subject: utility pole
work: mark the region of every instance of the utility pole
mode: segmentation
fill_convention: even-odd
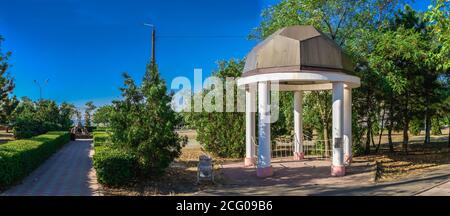
[[[42,95],[43,87],[45,87],[48,83],[49,79],[46,79],[43,84],[42,86],[37,80],[34,80],[34,83],[38,86],[39,90],[39,100],[42,100]]]
[[[144,23],[144,26],[147,26],[152,28],[152,40],[151,57],[151,64],[154,65],[155,63],[155,52],[156,46],[155,48],[156,44],[156,30],[154,25],[152,24],[150,24]]]

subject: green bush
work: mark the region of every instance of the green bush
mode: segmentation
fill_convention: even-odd
[[[238,112],[209,112],[204,111],[200,112],[187,112],[183,113],[185,122],[186,122],[192,127],[196,128],[197,136],[196,140],[203,146],[205,150],[217,156],[235,158],[242,158],[245,154],[245,114]],[[214,75],[225,81],[226,77],[239,77],[244,67],[244,60],[231,60],[229,61],[219,61],[217,72]],[[277,128],[273,128],[272,133],[275,134],[279,131],[282,131],[280,126]],[[209,89],[205,89],[200,93],[203,97],[208,93]],[[234,93],[234,97],[237,98],[237,90],[235,86]],[[223,106],[223,110],[226,110],[226,105],[224,102]],[[227,88],[226,91],[230,91],[232,89]],[[224,95],[228,94],[224,91]]]
[[[47,132],[49,133],[28,139],[12,141],[0,146],[0,187],[4,188],[5,187],[11,185],[25,177],[46,160],[62,146],[70,141],[70,135],[66,132]]]
[[[106,132],[93,132],[93,141],[95,146],[101,146],[107,143],[110,143],[110,135]]]
[[[19,139],[24,139],[43,134],[49,131],[61,131],[68,130],[72,124],[71,117],[75,109],[73,105],[64,103],[59,106],[54,101],[46,100],[42,100],[34,102],[27,98],[23,98],[19,105],[15,109],[11,116],[14,136]]]
[[[108,146],[95,146],[95,153],[93,159],[94,168],[96,169],[98,181],[102,184],[110,186],[117,186],[129,184],[137,175],[138,167],[138,161],[135,155],[120,149],[114,149]]]
[[[134,153],[139,159],[139,165],[143,175],[148,176],[158,175],[162,174],[165,170],[181,153],[181,148],[186,144],[187,138],[179,136],[175,129],[179,124],[180,120],[171,106],[172,95],[167,94],[167,88],[158,71],[156,65],[150,64],[147,68],[147,70],[141,86],[136,85],[133,79],[129,75],[124,74],[125,79],[123,88],[121,88],[123,99],[119,100],[113,101],[113,110],[110,114],[110,120],[111,136],[114,147],[127,150]]]
[[[107,127],[99,127],[97,126],[94,131],[95,132],[105,132],[109,130],[109,128]]]
[[[420,119],[414,119],[410,122],[409,131],[412,135],[416,136],[420,135],[420,133],[423,127],[423,121]]]

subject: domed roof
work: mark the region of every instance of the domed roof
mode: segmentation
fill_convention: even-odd
[[[298,72],[305,71],[325,71],[349,73],[353,72],[353,64],[349,58],[336,43],[312,26],[291,26],[280,29],[253,48],[251,52],[247,55],[246,62],[244,69],[243,76],[249,76],[266,73]]]

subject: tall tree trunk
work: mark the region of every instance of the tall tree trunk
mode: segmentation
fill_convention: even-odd
[[[392,126],[389,126],[388,131],[388,136],[389,150],[390,152],[394,152],[394,148],[392,140]],[[390,125],[392,125],[392,120],[390,120]]]
[[[448,134],[448,146],[450,149],[450,119],[447,114],[447,121],[448,131],[449,129]]]
[[[379,133],[379,137],[378,144],[376,148],[376,152],[378,152],[379,149],[381,144],[382,134],[383,136],[385,118],[386,110],[387,109],[383,108],[383,112],[381,120],[381,128]]]
[[[375,147],[376,147],[375,140],[374,142],[374,137],[375,137],[373,133],[373,130],[371,130],[371,138],[372,146]]]
[[[393,105],[393,96],[391,92],[390,96],[389,105],[389,125],[387,129],[388,129],[388,138],[389,150],[390,152],[394,152],[394,148],[392,140],[392,132],[394,124],[394,119],[393,112],[394,114]]]
[[[429,106],[429,100],[428,93],[426,90],[425,100],[425,104],[423,105],[427,106],[425,108],[425,132],[424,145],[429,145],[430,143],[430,139],[431,121],[431,116]]]
[[[368,117],[367,122],[367,129],[366,136],[365,153],[366,155],[370,154],[371,135],[372,125],[370,118],[371,117]]]
[[[449,126],[448,139],[448,146],[450,149],[450,124]]]
[[[325,148],[325,156],[328,157],[330,156],[330,153],[331,145],[328,139],[328,124],[325,119],[323,122],[324,127],[323,132],[323,136]]]
[[[409,128],[408,123],[409,125],[409,121],[405,119],[403,127],[403,146],[402,144],[403,150],[404,152],[408,152],[408,147],[409,137],[408,132]]]
[[[408,135],[409,129],[409,119],[407,114],[405,114],[404,120],[403,124],[404,122],[403,129],[403,141],[402,145],[403,151],[407,153],[408,151],[409,133]]]
[[[365,153],[366,155],[370,154],[370,149],[372,129],[371,115],[371,111],[370,109],[372,108],[371,103],[371,94],[370,89],[367,93],[366,99],[367,115],[367,127],[366,136]]]
[[[429,145],[430,143],[431,134],[430,136],[431,127],[431,118],[428,107],[426,108],[425,119],[425,136],[424,143],[425,145]]]
[[[407,153],[408,152],[409,134],[408,135],[409,129],[409,124],[410,120],[409,115],[409,92],[406,92],[405,97],[405,103],[403,111],[403,141],[402,145],[403,151]]]

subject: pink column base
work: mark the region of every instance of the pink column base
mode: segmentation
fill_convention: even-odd
[[[244,166],[246,167],[250,167],[255,166],[256,162],[256,160],[253,156],[253,158],[245,158],[244,162]]]
[[[257,168],[257,176],[260,177],[265,178],[263,177],[268,177],[273,175],[273,171],[271,166],[269,167],[261,168]]]
[[[345,155],[344,158],[344,162],[346,165],[350,165],[352,162],[352,156],[350,155]]]
[[[345,175],[345,166],[333,166],[332,164],[331,169],[331,176],[336,177],[346,176]]]
[[[294,152],[294,160],[303,160],[304,158],[304,153],[302,152]]]

